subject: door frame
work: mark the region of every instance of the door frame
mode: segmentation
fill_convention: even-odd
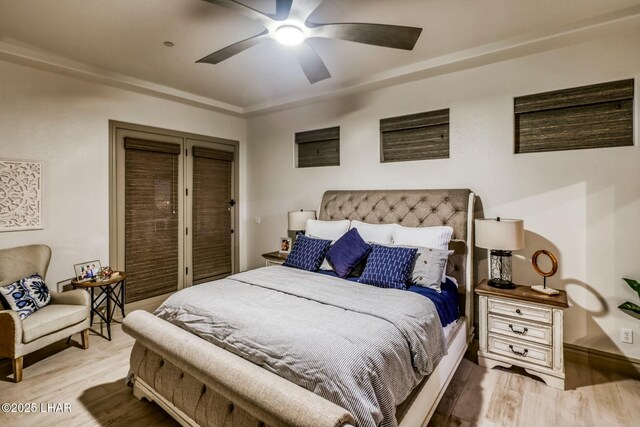
[[[189,142],[196,141],[224,147],[225,151],[233,152],[234,156],[232,171],[232,198],[237,202],[232,209],[232,226],[234,231],[232,239],[232,272],[237,274],[239,266],[239,214],[241,201],[239,199],[239,141],[137,124],[113,120],[109,120],[109,265],[115,270],[124,270],[124,242],[122,238],[124,231],[120,229],[124,215],[124,197],[118,194],[118,174],[124,170],[124,166],[117,163],[118,150],[123,148],[118,146],[118,130],[129,131],[149,134],[149,138],[158,137],[169,137],[182,139],[182,144],[183,149],[189,146]],[[178,289],[192,285],[192,263],[189,257],[191,250],[181,250],[188,245],[183,245],[180,251],[183,255],[180,260],[182,267],[182,280],[179,280]],[[186,235],[185,228],[191,224],[191,219],[187,216],[191,212],[190,205],[191,200],[189,195],[187,199],[182,205],[183,222],[181,221],[183,231]],[[192,189],[187,187],[187,167],[182,170],[181,179],[192,195]],[[185,267],[189,267],[189,275],[185,271]],[[191,157],[190,151],[186,157]],[[187,165],[192,161],[187,159]],[[184,193],[181,200],[185,200]],[[183,151],[181,158],[185,155]]]

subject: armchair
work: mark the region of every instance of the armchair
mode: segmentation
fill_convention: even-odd
[[[76,333],[81,333],[82,345],[84,349],[88,348],[88,339],[90,304],[90,299],[88,293],[82,290],[76,290],[61,293],[51,292],[51,302],[22,321],[16,311],[0,309],[0,358],[12,358],[14,381],[19,383],[22,379],[23,361],[24,356]],[[47,245],[33,245],[28,246],[0,250],[0,286],[6,285],[37,272],[44,278],[48,269],[52,250]]]

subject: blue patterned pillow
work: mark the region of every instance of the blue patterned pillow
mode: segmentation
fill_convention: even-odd
[[[21,319],[24,319],[49,303],[51,299],[49,291],[42,277],[37,273],[0,288],[0,292],[11,309],[18,312]]]
[[[325,254],[331,243],[330,240],[311,238],[299,233],[296,239],[295,243],[289,255],[282,266],[317,272],[324,258]]]
[[[369,254],[364,271],[358,282],[385,288],[390,288],[405,289],[411,273],[418,249],[417,248],[391,247],[373,244],[371,253]]]

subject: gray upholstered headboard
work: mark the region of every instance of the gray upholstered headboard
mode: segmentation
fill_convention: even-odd
[[[446,189],[434,190],[427,189],[423,190],[381,190],[327,191],[323,196],[320,207],[319,220],[355,220],[375,224],[394,223],[410,227],[416,227],[450,225],[453,229],[453,237],[449,247],[455,251],[450,258],[447,274],[458,281],[460,293],[465,296],[462,306],[464,313],[472,313],[472,296],[473,280],[472,276],[473,232],[474,193],[467,189]]]

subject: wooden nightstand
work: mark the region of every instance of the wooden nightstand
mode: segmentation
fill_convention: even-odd
[[[289,254],[282,254],[277,251],[273,252],[267,253],[262,254],[262,256],[265,260],[265,264],[266,266],[277,265],[282,265],[286,259],[288,255]]]
[[[557,296],[548,296],[531,290],[529,286],[518,285],[515,289],[507,290],[490,287],[485,279],[475,290],[479,297],[479,346],[478,357],[480,366],[491,368],[498,366],[509,367],[514,365],[522,367],[531,374],[539,377],[549,386],[563,390],[565,377],[563,354],[563,310],[568,307],[566,292],[562,291]]]

